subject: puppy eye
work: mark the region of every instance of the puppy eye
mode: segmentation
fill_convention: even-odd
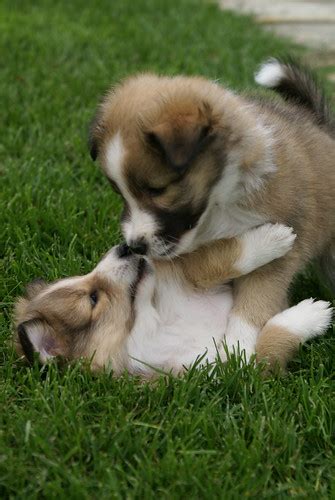
[[[97,304],[98,302],[98,293],[96,290],[92,292],[89,297],[90,299],[91,305],[93,309]]]
[[[166,187],[149,187],[149,185],[146,189],[147,192],[150,196],[155,197],[162,195],[166,190]]]

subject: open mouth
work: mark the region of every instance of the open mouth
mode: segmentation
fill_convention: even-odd
[[[131,299],[134,300],[137,292],[138,287],[145,273],[147,267],[147,263],[145,259],[140,257],[137,270],[137,274],[135,279],[131,286]]]

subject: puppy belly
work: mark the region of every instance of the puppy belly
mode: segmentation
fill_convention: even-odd
[[[128,350],[131,361],[131,372],[144,374],[153,372],[157,369],[177,374],[198,361],[202,364],[215,361],[220,348],[227,325],[228,319],[232,306],[232,292],[227,287],[224,292],[219,294],[187,295],[179,296],[177,301],[174,296],[172,309],[164,308],[160,313],[160,324],[155,332],[144,329],[132,333],[128,343]]]
[[[243,318],[233,313],[232,312],[229,319],[227,328],[224,339],[226,345],[228,349],[229,353],[236,353],[244,351],[246,360],[247,361],[250,359],[251,355],[255,353],[256,342],[259,333],[259,329],[245,321]],[[222,357],[225,358],[225,352]]]

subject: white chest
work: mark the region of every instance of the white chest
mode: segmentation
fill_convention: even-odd
[[[224,238],[229,238],[237,236],[256,226],[266,223],[266,218],[259,214],[248,209],[235,206],[230,207],[226,206],[222,203],[216,202],[211,208],[209,212],[200,223],[197,234],[197,243],[200,244],[206,243],[213,240]]]

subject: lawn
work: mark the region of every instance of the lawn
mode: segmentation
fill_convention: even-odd
[[[258,63],[266,57],[290,51],[290,44],[263,32],[249,19],[218,11],[214,4],[192,0],[98,0],[94,2],[37,0],[32,1],[2,0],[0,7],[1,70],[0,201],[0,274],[0,363],[0,498],[238,498],[246,496],[257,498],[335,498],[334,472],[335,388],[333,364],[335,345],[332,333],[302,348],[285,377],[263,379],[258,368],[246,366],[236,359],[224,366],[218,366],[215,374],[193,370],[180,379],[161,379],[151,386],[125,376],[117,381],[106,374],[95,378],[77,365],[63,371],[55,367],[43,372],[36,366],[31,370],[18,362],[10,347],[12,305],[16,296],[23,292],[25,283],[40,275],[50,279],[89,271],[105,251],[120,239],[118,220],[120,203],[88,155],[86,140],[88,125],[99,97],[111,83],[133,72],[148,70],[169,74],[201,74],[238,89],[253,88],[252,75]],[[293,300],[312,296],[331,298],[311,269],[295,283],[292,293]]]

